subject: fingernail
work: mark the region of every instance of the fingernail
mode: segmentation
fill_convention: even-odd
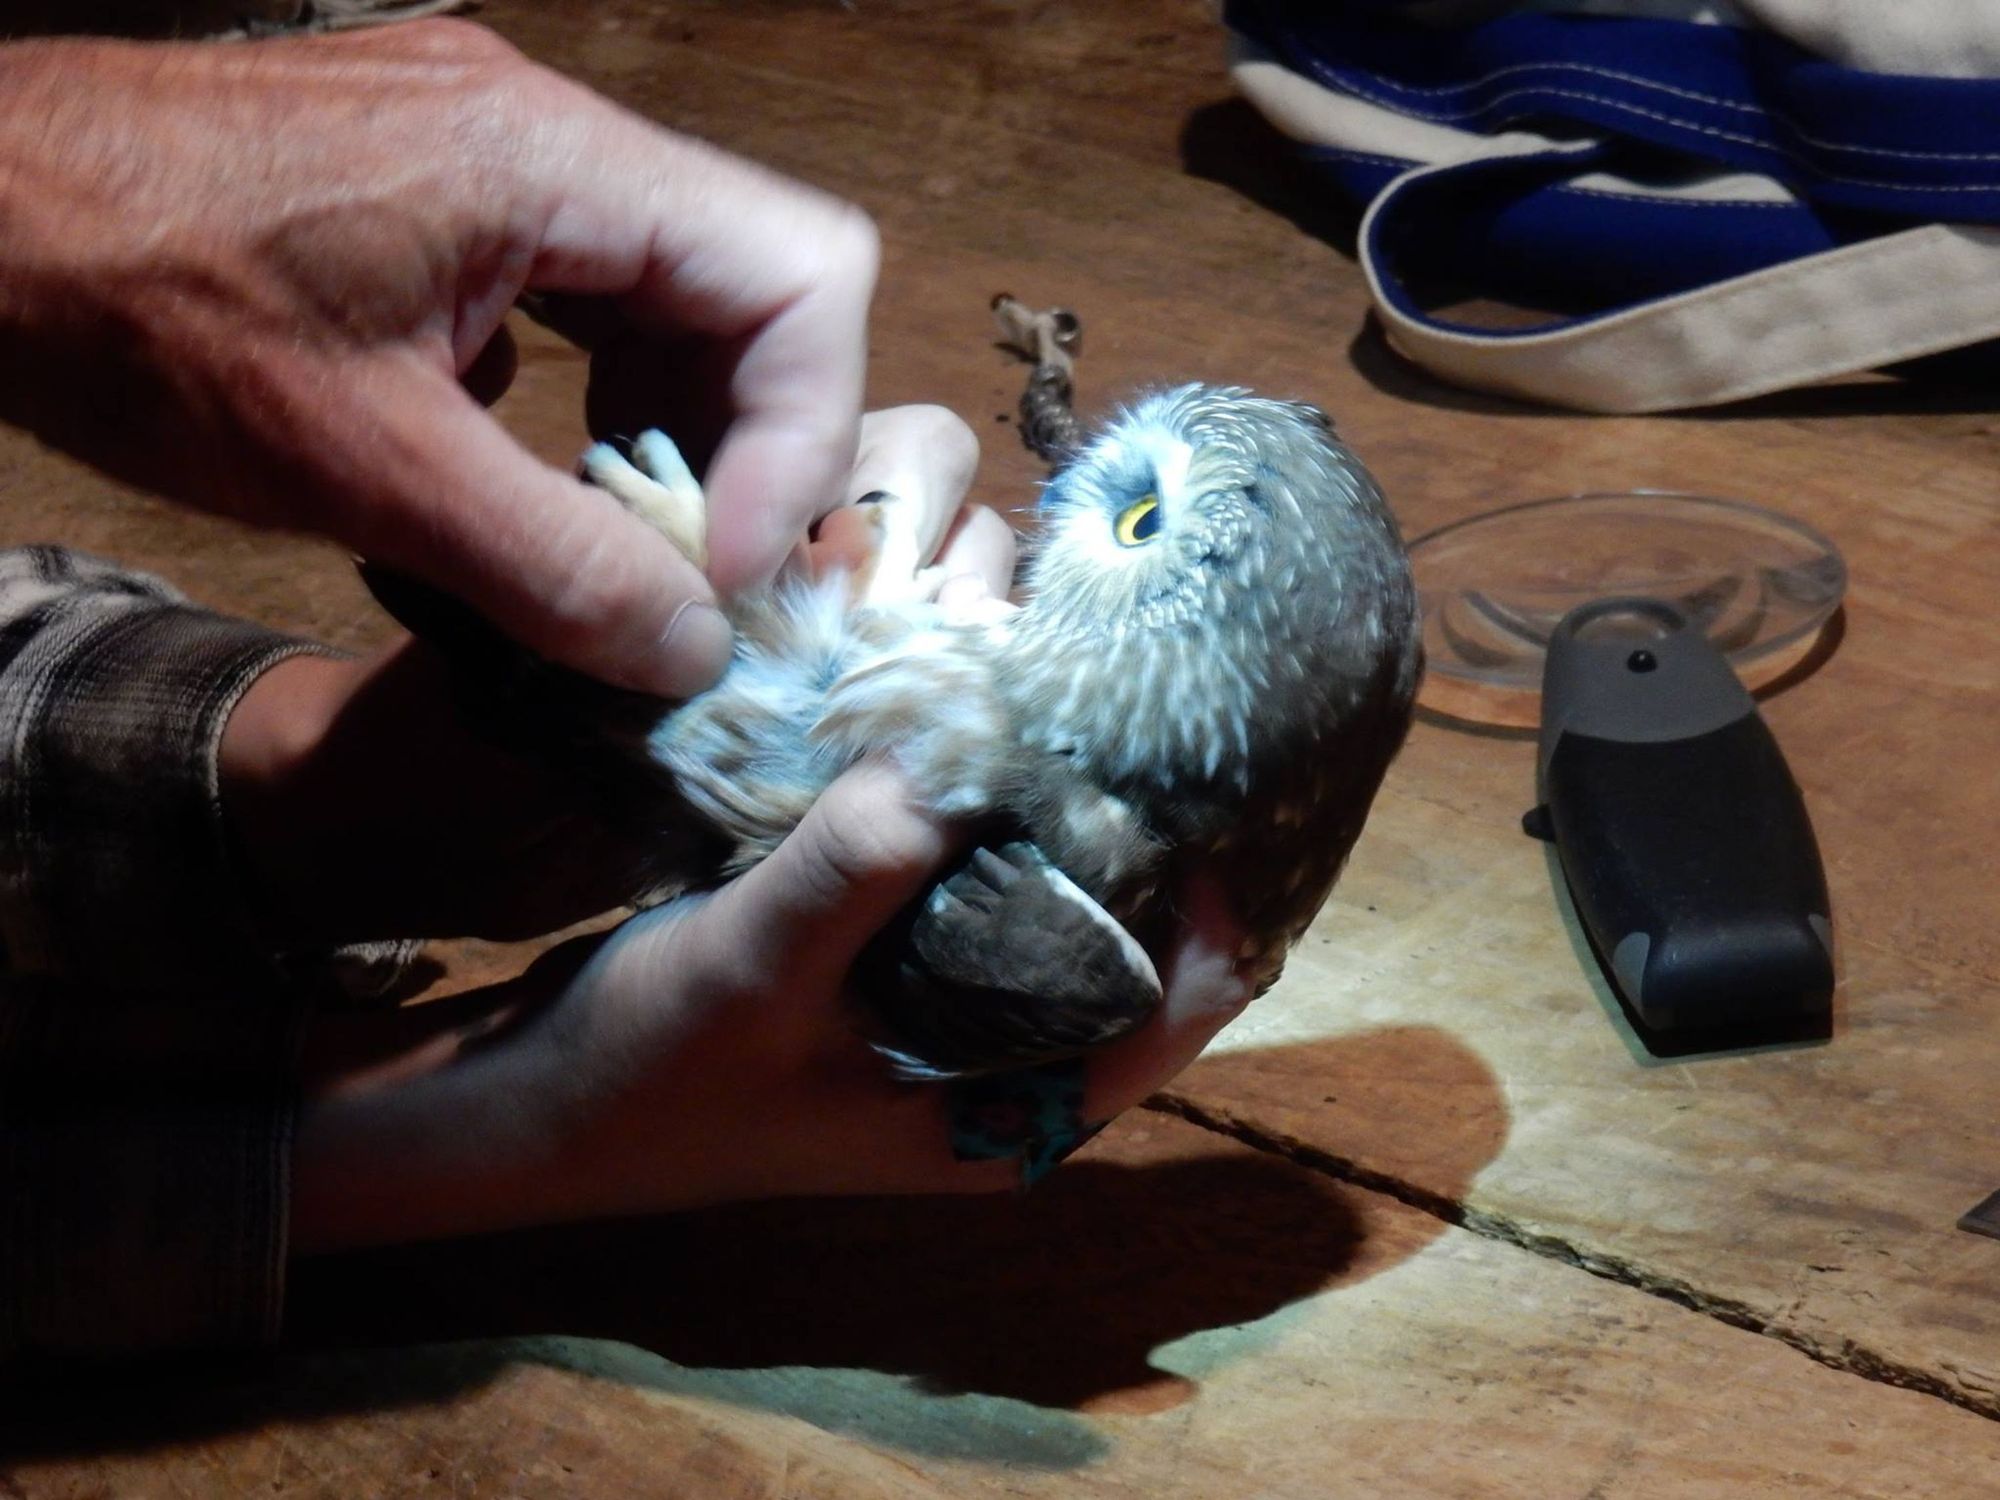
[[[726,618],[714,606],[698,601],[685,602],[675,614],[661,639],[659,664],[653,678],[653,688],[667,698],[685,699],[712,687],[727,668],[733,648],[733,632]]]

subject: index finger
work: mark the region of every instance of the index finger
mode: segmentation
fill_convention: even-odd
[[[606,106],[580,141],[554,133],[541,145],[560,189],[529,278],[531,289],[609,296],[634,324],[660,333],[695,336],[713,353],[688,378],[721,383],[727,424],[703,480],[709,503],[710,577],[725,594],[770,580],[811,523],[836,504],[855,450],[866,364],[866,323],[879,260],[878,237],[868,216],[844,201]]]
[[[876,254],[871,227],[866,248],[837,251],[850,262],[829,268],[813,287],[753,335],[730,384],[733,415],[705,480],[709,500],[710,578],[726,595],[768,582],[815,521],[838,505],[856,450],[866,356],[866,318],[874,280]]]

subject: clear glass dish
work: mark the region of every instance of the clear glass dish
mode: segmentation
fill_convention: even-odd
[[[1409,544],[1421,604],[1429,674],[1471,688],[1539,692],[1546,644],[1560,619],[1578,604],[1610,596],[1661,599],[1698,623],[1741,674],[1753,664],[1802,656],[1841,603],[1848,575],[1835,544],[1810,525],[1745,502],[1663,491],[1582,494],[1522,503],[1438,528]]]

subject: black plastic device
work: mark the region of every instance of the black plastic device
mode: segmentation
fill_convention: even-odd
[[[1752,697],[1703,632],[1672,605],[1649,598],[1612,598],[1581,605],[1562,618],[1550,640],[1544,675],[1536,808],[1523,820],[1528,832],[1553,841],[1580,920],[1620,996],[1644,1027],[1657,1032],[1734,1033],[1814,1026],[1828,1019],[1834,980],[1830,912],[1823,867],[1801,794]]]

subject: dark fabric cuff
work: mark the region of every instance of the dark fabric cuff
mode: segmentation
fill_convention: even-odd
[[[179,605],[123,609],[98,615],[60,643],[36,669],[35,702],[0,773],[9,806],[3,839],[11,886],[4,913],[9,966],[16,972],[59,976],[74,983],[129,993],[210,993],[277,988],[289,979],[258,933],[253,892],[245,891],[222,822],[216,764],[217,746],[230,713],[251,682],[281,659],[319,649],[250,624]]]
[[[171,1006],[78,995],[52,985],[10,981],[0,988],[0,1288],[0,1360],[39,1356],[89,1358],[259,1347],[277,1337],[283,1297],[295,1054],[304,1010],[268,998]]]

